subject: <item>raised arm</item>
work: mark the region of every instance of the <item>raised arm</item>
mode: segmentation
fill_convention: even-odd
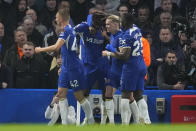
[[[58,51],[64,43],[64,40],[60,38],[59,38],[55,44],[47,47],[42,48],[40,47],[36,47],[35,50],[36,53],[45,52],[47,52]]]

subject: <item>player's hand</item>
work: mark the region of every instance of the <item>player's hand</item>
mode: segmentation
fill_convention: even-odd
[[[6,82],[2,82],[2,88],[7,88],[7,84],[8,85]]]
[[[184,90],[185,86],[184,84],[180,84],[179,89],[180,90]]]
[[[105,36],[103,37],[107,36],[107,31],[104,29],[102,29],[101,32],[102,36]]]
[[[35,49],[35,53],[40,53],[41,51],[41,47],[36,47]]]
[[[182,84],[182,82],[177,82],[174,86],[173,88],[177,90],[184,90],[185,86],[186,85]]]
[[[110,51],[104,50],[103,52],[102,50],[102,54],[103,58],[105,55],[106,57],[109,52]]]
[[[58,97],[54,96],[52,101],[50,105],[53,106],[54,106],[55,103],[58,103],[59,99]]]

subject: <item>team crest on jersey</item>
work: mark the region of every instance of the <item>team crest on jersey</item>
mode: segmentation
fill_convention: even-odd
[[[125,45],[126,44],[125,39],[119,38],[119,41],[120,45]]]

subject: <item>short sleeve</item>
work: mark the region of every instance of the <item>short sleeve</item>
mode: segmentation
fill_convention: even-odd
[[[68,27],[65,27],[64,32],[61,32],[59,36],[59,38],[63,39],[64,40],[65,40],[69,37],[70,33],[69,34],[70,30]]]
[[[85,22],[80,23],[82,24],[78,24],[78,25],[74,27],[74,30],[77,32],[75,33],[80,33],[85,32],[88,28],[89,27],[87,23]]]

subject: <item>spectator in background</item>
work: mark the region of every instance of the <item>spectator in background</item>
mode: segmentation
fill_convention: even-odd
[[[58,76],[59,76],[58,72],[62,64],[62,56],[59,52],[56,56],[57,57],[54,57],[51,65],[50,70],[48,74],[48,87],[46,88],[51,89],[56,89],[58,86]]]
[[[34,45],[32,42],[28,42],[24,43],[22,48],[23,54],[22,58],[17,60],[13,71],[13,80],[14,86],[12,87],[19,89],[17,88],[32,89],[36,89],[47,88],[41,86],[45,84],[44,82],[45,74],[48,70],[47,64],[45,60],[43,58],[41,54],[35,54]]]
[[[23,19],[26,14],[27,6],[27,0],[15,0],[15,4],[14,2],[15,6],[16,12],[16,18],[17,22],[16,20],[17,26],[19,26],[23,23]]]
[[[107,0],[95,0],[95,8],[101,11],[105,12],[106,10]]]
[[[70,8],[70,4],[69,0],[60,0],[58,4],[58,9],[66,7]]]
[[[11,88],[12,88],[12,78],[11,80],[12,76],[11,71],[9,67],[4,64],[3,63],[2,57],[0,55],[0,89]]]
[[[14,35],[15,43],[7,50],[5,55],[4,58],[4,63],[11,68],[12,72],[13,70],[14,69],[16,65],[15,65],[17,60],[22,58],[23,54],[22,49],[23,45],[27,42],[27,36],[26,32],[22,29],[19,28],[14,31]]]
[[[58,36],[62,31],[63,29],[54,22],[53,23],[53,29],[48,33],[44,36],[44,45],[42,46],[47,47],[51,45],[56,42],[57,38],[58,40]]]
[[[157,84],[159,88],[159,89],[166,90],[170,89],[179,90],[184,90],[185,86],[186,86],[185,81],[185,69],[183,64],[179,64],[178,61],[176,54],[174,51],[168,51],[166,54],[165,58],[165,62],[161,65],[158,67],[157,76]]]
[[[48,33],[44,36],[44,42],[43,47],[47,47],[53,45],[57,40],[59,35],[63,30],[61,27],[54,22],[53,23],[53,29]],[[44,59],[47,60],[48,64],[52,67],[50,69],[54,67],[53,65],[55,60],[56,62],[56,58],[54,57],[56,54],[56,52],[48,52],[44,54]],[[52,85],[47,85],[50,86]],[[56,67],[56,64],[55,65]]]
[[[156,42],[158,39],[156,39],[160,37],[158,36],[161,28],[163,27],[167,27],[171,28],[172,21],[172,17],[171,13],[167,12],[162,12],[159,17],[155,17],[153,25],[153,29],[154,35],[153,33],[153,38]]]
[[[188,40],[187,34],[184,32],[179,32],[178,34],[180,46],[184,49],[182,50],[186,51],[187,50],[187,46],[190,44]]]
[[[54,22],[53,23],[53,29],[48,33],[44,36],[44,43],[43,47],[47,47],[53,45],[57,40],[59,35],[63,30],[61,27]],[[56,52],[48,52],[46,53],[45,53],[44,57],[48,62],[48,63],[51,67],[53,63],[52,64],[54,57],[55,59],[54,54],[55,56]]]
[[[86,21],[89,11],[90,8],[94,7],[94,4],[89,0],[74,0],[72,3],[71,8],[72,6],[71,11],[71,17],[75,25],[76,25],[84,21]]]
[[[150,10],[148,6],[147,5],[143,5],[139,7],[138,12],[138,17],[137,15],[138,21],[137,25],[141,30],[142,34],[148,30],[152,30],[152,23],[150,17]]]
[[[5,33],[10,36],[13,37],[13,29],[14,31],[17,26],[16,17],[16,13],[15,9],[13,5],[14,2],[11,0],[12,1],[1,0],[0,5],[0,21],[2,21],[4,23]]]
[[[10,38],[6,33],[5,35],[5,30],[4,25],[1,21],[0,24],[0,57],[1,55],[3,59],[4,56],[6,51],[7,50],[12,46],[13,42],[14,42],[12,38]]]
[[[34,11],[38,12],[39,9],[38,8],[36,4],[36,0],[27,0],[27,8],[30,9],[34,10]]]
[[[31,17],[34,23],[35,28],[38,32],[39,30],[39,34],[40,33],[43,35],[45,35],[47,31],[47,30],[46,26],[45,26],[38,21],[38,19],[36,11],[33,9],[28,9],[26,12],[26,16],[27,16]]]
[[[184,50],[185,62],[185,66],[188,84],[189,85],[193,85],[195,90],[196,88],[196,69],[195,71],[196,67],[196,41],[187,41],[186,45],[185,43],[185,48],[183,48]]]
[[[160,15],[160,25],[163,27],[171,27],[172,19],[172,14],[168,12],[162,12]]]
[[[147,39],[150,45],[151,46],[152,46],[153,40],[153,31],[151,30],[149,30],[143,33],[143,37]]]
[[[180,13],[178,5],[176,3],[172,3],[172,0],[161,0],[161,6],[159,7],[155,10],[155,15],[154,13],[155,17],[160,15],[162,12],[170,12],[171,13],[173,17],[180,15]]]
[[[180,10],[185,18],[186,18],[190,25],[191,30],[192,28],[193,34],[192,32],[193,36],[191,37],[195,38],[192,40],[196,40],[196,7],[195,9],[196,5],[196,1],[194,0],[181,0],[180,3]]]
[[[41,33],[36,29],[35,28],[35,24],[32,18],[33,17],[27,17],[29,16],[25,17],[24,16],[23,27],[24,29],[27,34],[28,41],[29,41],[33,42],[36,46],[40,46],[43,45],[43,37]]]
[[[121,17],[125,14],[129,12],[129,8],[128,8],[127,4],[120,4],[117,9],[118,12],[120,17]]]
[[[118,6],[119,6],[120,2],[119,0],[107,0],[107,3],[105,8],[106,10],[106,12],[112,13],[116,11]]]
[[[52,28],[52,22],[55,18],[55,16],[57,12],[57,0],[45,0],[45,5],[38,13],[38,18],[41,23],[46,26],[48,31]]]
[[[158,66],[162,64],[164,60],[164,58],[168,50],[174,50],[176,53],[178,60],[178,62],[183,62],[184,58],[183,57],[183,53],[181,48],[178,42],[177,44],[173,37],[172,33],[169,27],[162,27],[160,30],[159,36],[159,40],[151,46],[151,61],[152,59],[151,65],[149,69],[149,75],[151,80],[149,82],[150,85],[156,85],[156,78],[157,70]]]
[[[137,15],[138,9],[143,3],[143,1],[141,0],[128,0],[124,2],[123,3],[127,4],[129,8],[129,12],[136,17],[138,14]]]

